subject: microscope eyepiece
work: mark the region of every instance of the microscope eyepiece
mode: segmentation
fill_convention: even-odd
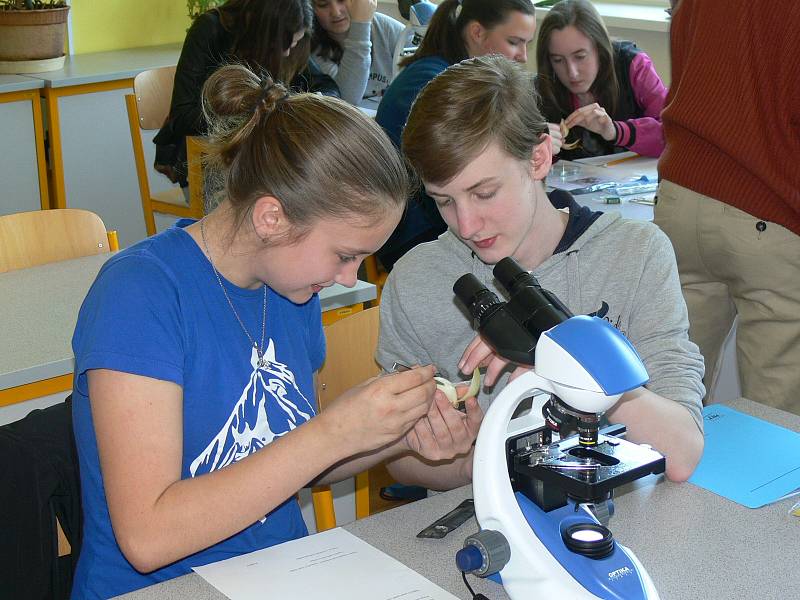
[[[514,296],[521,287],[535,287],[541,289],[537,279],[532,274],[525,270],[511,257],[507,257],[498,262],[493,269],[493,273],[496,279],[508,292],[510,296]]]
[[[510,298],[509,303],[509,308],[514,314],[515,318],[537,337],[546,331],[573,316],[567,307],[551,292],[542,288],[535,276],[526,271],[511,257],[507,257],[498,262],[494,268],[493,273],[498,281],[506,290]]]
[[[469,273],[459,278],[452,287],[457,298],[465,307],[475,322],[477,328],[488,343],[504,358],[522,364],[533,364],[536,339],[521,323],[515,320],[511,311],[506,309],[508,303],[500,301],[496,294],[483,285],[473,274]]]
[[[535,277],[525,270],[511,256],[498,261],[493,270],[494,277],[509,294],[509,302],[502,301],[471,273],[465,274],[454,283],[453,290],[457,298],[465,307],[485,341],[501,356],[516,363],[530,365],[534,364],[534,352],[539,336],[572,316],[571,312],[563,305],[555,295],[541,287]]]
[[[472,274],[468,273],[459,278],[454,284],[453,289],[456,296],[467,309],[478,326],[480,325],[492,307],[498,307],[502,304],[496,294],[495,294],[487,288]]]

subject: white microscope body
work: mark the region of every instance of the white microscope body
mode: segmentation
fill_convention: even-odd
[[[658,594],[648,573],[631,551],[614,541],[611,532],[598,521],[590,507],[611,504],[613,488],[644,476],[665,471],[665,458],[654,450],[599,431],[600,416],[617,402],[623,393],[647,383],[649,377],[635,349],[621,333],[598,317],[574,316],[557,299],[511,259],[504,259],[494,268],[495,277],[513,296],[508,303],[502,302],[471,275],[464,276],[453,286],[457,296],[474,316],[482,335],[501,356],[536,367],[508,384],[493,401],[484,418],[474,449],[473,488],[476,515],[481,531],[468,538],[455,560],[462,571],[490,577],[496,572],[511,600],[534,598],[628,600],[658,600]],[[550,437],[564,415],[574,416],[580,436]],[[511,419],[522,400],[533,397],[528,414]]]
[[[571,398],[563,386],[530,371],[509,384],[493,402],[484,419],[476,444],[473,467],[473,492],[477,519],[481,529],[499,531],[505,536],[510,547],[510,560],[500,572],[503,586],[512,600],[532,598],[594,599],[602,597],[591,593],[570,574],[533,532],[520,507],[509,479],[504,442],[510,434],[546,426],[540,413],[551,392],[563,398]],[[624,546],[617,544],[617,548],[627,555],[636,568],[634,572],[623,571],[629,576],[641,578],[648,600],[657,600],[659,596],[647,572],[635,556]],[[508,431],[511,418],[520,401],[535,393],[530,413],[511,422],[515,429]],[[596,406],[612,407],[620,395],[607,396],[594,392]],[[576,390],[584,406],[589,407],[593,401],[588,390]]]

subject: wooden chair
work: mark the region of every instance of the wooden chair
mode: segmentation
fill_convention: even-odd
[[[134,93],[125,96],[135,162],[145,223],[148,235],[153,235],[156,231],[154,213],[169,214],[177,217],[202,218],[204,213],[203,192],[204,187],[202,169],[200,161],[201,147],[200,141],[195,137],[187,137],[187,154],[189,166],[189,202],[187,203],[183,191],[178,185],[163,192],[151,193],[150,185],[141,132],[160,129],[166,122],[169,112],[176,68],[173,66],[143,71],[134,78]]]
[[[0,217],[0,273],[86,256],[108,253],[120,249],[116,230],[108,231],[99,216],[87,210],[66,208],[14,213]],[[71,547],[60,522],[56,520],[58,557],[71,555]]]
[[[68,259],[105,253],[119,249],[116,231],[108,231],[99,216],[90,211],[78,209],[51,209],[17,213],[0,216],[0,273]]]
[[[374,359],[379,330],[379,307],[373,307],[350,316],[325,327],[327,347],[327,358],[317,376],[317,394],[320,410],[324,410],[327,404],[349,389],[380,373],[381,369]],[[356,519],[362,518],[400,504],[395,501],[386,501],[380,498],[379,489],[394,482],[382,464],[356,475],[355,489]],[[323,531],[336,526],[333,498],[329,486],[317,486],[312,491],[312,499],[318,531]]]

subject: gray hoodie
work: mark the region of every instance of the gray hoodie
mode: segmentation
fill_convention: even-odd
[[[321,71],[333,78],[340,90],[341,98],[351,104],[358,105],[362,99],[382,96],[392,77],[394,53],[399,37],[405,29],[403,24],[384,14],[375,12],[371,23],[353,22],[343,43],[343,56],[339,64],[316,54],[312,55],[312,60]]]
[[[650,376],[647,388],[686,407],[702,431],[702,409],[704,363],[696,345],[688,339],[688,316],[679,281],[674,253],[668,238],[653,223],[623,219],[617,212],[602,215],[564,251],[551,256],[533,272],[543,287],[551,291],[575,314],[590,314],[604,318],[628,337],[643,360]],[[386,371],[396,361],[406,364],[434,364],[443,376],[453,381],[464,379],[467,375],[458,373],[457,364],[464,350],[475,335],[469,317],[452,292],[453,284],[462,274],[471,273],[501,298],[506,299],[492,276],[493,265],[484,264],[453,232],[447,231],[435,241],[417,246],[396,263],[385,284],[380,306],[381,321],[377,360]],[[479,401],[484,410],[505,384],[507,375],[492,390],[480,392]]]

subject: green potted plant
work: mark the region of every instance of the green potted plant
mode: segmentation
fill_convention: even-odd
[[[0,0],[0,73],[31,73],[59,69],[64,65],[64,55],[68,7],[65,0]]]
[[[224,3],[225,0],[187,0],[187,4],[188,16],[193,20],[201,14],[212,8],[219,6]]]

